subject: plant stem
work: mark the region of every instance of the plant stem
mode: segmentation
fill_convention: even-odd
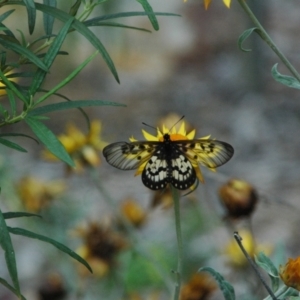
[[[259,34],[261,37],[270,47],[280,59],[289,70],[300,83],[300,76],[296,69],[293,66],[286,57],[278,48],[272,40],[271,38],[265,30],[264,28],[253,13],[249,6],[247,4],[245,0],[237,0],[243,9],[253,22],[255,25],[259,30]]]
[[[177,237],[178,257],[177,265],[177,269],[175,273],[176,277],[176,282],[175,289],[174,300],[178,300],[180,295],[181,280],[182,270],[182,261],[183,247],[181,231],[180,210],[180,196],[178,190],[171,186],[172,195],[173,199],[175,216],[176,233]]]
[[[238,232],[234,232],[234,237],[243,253],[258,277],[266,289],[273,300],[277,300],[277,298],[274,294],[270,287],[268,286],[258,269],[256,264],[255,263],[249,255],[245,249],[241,241],[242,241],[242,239],[239,235]]]

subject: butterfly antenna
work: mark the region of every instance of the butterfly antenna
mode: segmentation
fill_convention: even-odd
[[[142,123],[142,124],[153,129],[157,130],[157,128],[155,128],[155,127],[150,125],[143,122]]]
[[[185,116],[184,115],[170,128],[169,133]]]

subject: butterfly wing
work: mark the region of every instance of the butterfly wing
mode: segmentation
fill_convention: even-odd
[[[103,154],[109,164],[119,169],[126,170],[132,170],[137,168],[143,163],[151,158],[157,147],[159,143],[153,142],[134,142],[130,143],[124,142],[117,142],[111,144],[107,146],[103,149]]]
[[[164,151],[166,150],[163,145],[159,146],[147,163],[143,171],[142,176],[142,180],[145,186],[153,190],[157,190],[165,188],[168,183],[171,183],[176,189],[183,190],[187,189],[195,183],[196,179],[196,173],[190,161],[182,152],[176,144],[171,144],[169,151]]]
[[[145,167],[142,173],[142,181],[145,186],[153,190],[157,190],[165,188],[166,186],[170,181],[170,175],[169,167],[167,159],[167,155],[165,151],[163,151],[163,147],[164,146],[160,145],[153,154],[145,166]]]
[[[178,145],[180,149],[184,154],[193,164],[200,163],[204,165],[209,168],[215,168],[224,164],[231,159],[234,153],[234,149],[230,144],[220,141],[216,140],[204,139],[200,139],[196,140],[187,141],[189,140],[182,141],[178,141],[177,145]]]
[[[182,190],[188,189],[190,187],[195,183],[196,179],[196,173],[194,167],[193,167],[191,162],[188,158],[177,146],[178,145],[173,145],[174,150],[172,152],[171,164],[172,168],[172,177],[171,182],[173,186],[177,189]]]

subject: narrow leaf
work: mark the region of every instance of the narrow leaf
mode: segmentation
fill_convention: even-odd
[[[146,16],[149,14],[145,12],[121,12],[123,13],[108,14],[103,16],[97,17],[87,20],[83,22],[87,27],[97,25],[99,22],[108,20],[112,19],[128,17],[139,16]],[[150,13],[158,16],[180,16],[179,14],[167,13],[160,12],[162,13],[153,12],[155,13]]]
[[[159,30],[159,25],[156,17],[151,6],[148,2],[147,0],[137,0],[137,2],[139,2],[147,13],[148,13],[148,17],[153,27],[156,31]]]
[[[23,0],[26,6],[28,17],[29,33],[32,34],[34,30],[36,18],[36,11],[35,4],[33,0]]]
[[[35,239],[51,244],[61,251],[67,254],[82,264],[92,273],[92,270],[88,263],[75,252],[69,248],[62,244],[52,239],[45,236],[41,235],[35,233],[21,228],[17,228],[7,227],[9,232],[13,234],[25,236],[26,237]]]
[[[233,286],[223,278],[221,274],[216,271],[212,268],[208,267],[203,267],[199,269],[198,272],[202,272],[205,271],[209,273],[214,277],[218,284],[222,292],[225,299],[228,300],[235,300],[235,294]]]
[[[76,15],[81,4],[81,0],[77,0],[70,9],[69,14],[69,15],[73,16],[77,16]]]
[[[1,135],[0,133],[0,137],[8,136],[21,137],[25,137],[33,140],[38,144],[39,144],[38,140],[26,134],[18,133],[2,133]]]
[[[239,37],[238,40],[238,45],[241,51],[248,52],[252,51],[251,49],[247,49],[243,47],[243,44],[246,39],[254,32],[258,33],[259,35],[260,33],[260,29],[256,27],[249,29],[244,31]]]
[[[151,33],[151,31],[146,29],[132,26],[128,26],[120,23],[112,22],[103,22],[101,21],[94,25],[89,25],[92,26],[101,26],[121,28],[128,29],[138,30],[141,31]]]
[[[52,112],[59,111],[67,110],[73,108],[87,107],[94,106],[120,106],[125,107],[126,105],[118,103],[106,101],[98,100],[77,100],[75,101],[63,102],[52,104],[51,104],[36,108],[28,113],[28,116],[32,116],[39,115]]]
[[[30,213],[24,212],[6,212],[8,213],[3,213],[4,220],[5,219],[17,218],[22,217],[32,217],[32,216],[41,218],[41,216],[37,214]]]
[[[11,109],[11,113],[13,117],[16,116],[16,101],[14,95],[14,94],[11,89],[6,88],[6,93],[8,97]]]
[[[45,56],[44,57],[43,61],[49,70],[54,61],[65,39],[71,25],[74,19],[70,18],[64,25],[58,34],[49,48]],[[38,70],[34,78],[29,93],[34,96],[36,92],[41,85],[47,73],[42,70]]]
[[[67,77],[63,80],[56,86],[53,88],[47,93],[38,99],[35,104],[37,105],[38,104],[44,101],[49,97],[54,94],[60,89],[67,84],[74,78],[75,78],[84,67],[97,55],[98,51],[97,50],[94,54],[89,57],[80,65]]]
[[[15,11],[16,10],[12,9],[8,11],[7,11],[0,15],[0,22],[3,22],[9,15]]]
[[[44,123],[41,122],[33,117],[27,117],[26,116],[25,121],[31,129],[39,139],[46,147],[49,151],[61,160],[68,164],[69,166],[73,167],[75,166],[73,161],[67,152],[62,144],[57,138],[52,131],[49,130]]]
[[[48,14],[43,13],[44,28],[46,35],[52,35],[53,26],[54,22],[54,17]],[[43,0],[43,4],[47,6],[56,7],[57,5],[57,1],[55,0]]]
[[[30,61],[36,65],[38,67],[47,72],[48,70],[45,64],[32,52],[26,48],[17,44],[4,39],[5,38],[0,37],[0,44],[4,47],[13,51],[24,56],[25,57]]]
[[[268,274],[271,280],[272,284],[272,291],[275,292],[278,290],[280,282],[279,278],[279,274],[277,269],[273,263],[270,259],[270,258],[266,256],[263,252],[261,252],[256,256],[255,254],[255,261],[257,265],[258,265],[265,270]]]
[[[5,258],[8,270],[13,283],[13,286],[16,291],[17,295],[20,296],[20,288],[18,279],[18,275],[14,249],[12,244],[9,232],[5,220],[1,211],[0,212],[0,244],[5,253]]]
[[[12,292],[17,296],[19,296],[17,290],[8,283],[5,279],[1,278],[0,279],[0,284],[4,286]],[[22,295],[20,295],[22,300],[26,300],[26,298]]]
[[[105,48],[101,42],[94,33],[90,30],[81,22],[75,19],[72,25],[73,28],[81,34],[99,51],[110,70],[117,81],[118,83],[119,81],[118,75],[112,60],[109,55]],[[73,17],[63,11],[60,10],[56,8],[47,6],[42,4],[36,3],[36,8],[41,11],[50,15],[64,22],[67,22],[70,18],[74,18]]]
[[[14,37],[14,36],[13,32],[2,23],[9,15],[15,11],[13,8],[12,10],[10,10],[6,12],[1,15],[0,16],[0,26],[6,29],[2,29],[6,35],[8,35]]]
[[[21,152],[26,152],[28,151],[17,144],[13,142],[7,140],[0,137],[0,144],[5,145],[5,146]]]
[[[272,69],[272,75],[275,80],[286,86],[297,89],[300,89],[300,82],[295,78],[291,76],[283,75],[280,73],[279,72],[277,69],[278,64],[275,64]]]

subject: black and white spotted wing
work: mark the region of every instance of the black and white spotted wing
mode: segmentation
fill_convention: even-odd
[[[176,188],[180,190],[185,190],[192,186],[195,182],[197,178],[195,169],[199,163],[204,165],[209,168],[215,168],[224,164],[233,156],[234,151],[231,145],[220,141],[215,140],[203,139],[172,141],[169,134],[165,134],[163,142],[150,142],[152,141],[125,143],[127,142],[119,142],[111,144],[104,148],[103,153],[108,163],[117,168],[124,170],[132,170],[144,165],[142,173],[142,180],[145,186],[153,190],[164,189],[167,184],[171,184]]]
[[[183,190],[187,189],[195,183],[196,179],[196,173],[191,163],[187,158],[180,150],[176,143],[171,142],[169,146],[166,147],[166,144],[162,143],[157,149],[149,160],[144,169],[142,173],[142,180],[145,186],[153,190],[157,190],[165,188],[168,183],[171,183],[176,189]]]

